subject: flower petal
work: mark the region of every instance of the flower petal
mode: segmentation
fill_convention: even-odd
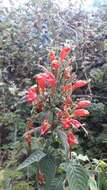
[[[71,146],[75,144],[78,144],[78,141],[76,137],[72,132],[68,132],[67,137],[67,141],[70,147]]]
[[[83,108],[87,107],[91,105],[91,101],[87,100],[82,100],[78,102],[76,106],[76,108]]]
[[[71,48],[65,47],[64,47],[60,53],[60,57],[61,61],[65,61],[64,60],[70,52],[71,50]]]
[[[77,117],[79,116],[82,117],[88,116],[90,114],[88,110],[82,109],[78,109],[74,111],[74,116]]]

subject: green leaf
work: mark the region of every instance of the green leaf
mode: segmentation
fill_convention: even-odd
[[[89,159],[87,155],[83,156],[85,155],[79,154],[77,158],[80,160],[86,162],[84,161],[89,161]]]
[[[103,182],[103,189],[106,190],[107,190],[107,177]]]
[[[58,133],[59,136],[61,141],[62,145],[63,146],[66,153],[66,155],[68,155],[69,149],[69,147],[67,141],[67,137],[65,133],[63,131],[59,130]]]
[[[39,162],[43,157],[45,157],[46,154],[40,150],[37,150],[33,153],[21,164],[19,166],[17,169],[18,170],[20,170],[30,165],[35,162]]]
[[[89,185],[90,190],[98,190],[97,184],[94,178],[95,177],[90,176],[88,183]]]
[[[63,180],[64,180],[62,176],[58,177],[53,179],[51,184],[49,190],[64,190],[63,185]]]
[[[107,190],[107,176],[105,172],[98,172],[97,175],[98,177],[97,178],[98,190],[104,189],[102,190]]]
[[[69,186],[69,189],[72,190],[88,190],[88,182],[89,176],[88,178],[88,173],[82,166],[77,164],[73,164],[71,161],[67,166],[66,175],[67,173],[67,178]]]
[[[34,129],[34,134],[36,137],[40,137],[40,127],[38,127]]]
[[[45,176],[46,184],[45,185],[44,190],[50,190],[50,186],[52,181],[55,176],[56,168],[55,162],[53,158],[49,156],[44,157],[40,162],[40,166],[39,169],[42,171]]]

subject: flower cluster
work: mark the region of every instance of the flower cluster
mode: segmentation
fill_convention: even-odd
[[[73,128],[79,129],[83,126],[82,125],[78,119],[80,118],[78,117],[85,117],[89,115],[89,111],[85,108],[90,107],[91,103],[89,100],[84,100],[84,99],[73,102],[72,96],[73,92],[79,88],[81,88],[87,86],[88,82],[89,81],[81,80],[76,80],[75,77],[75,73],[73,73],[72,60],[70,61],[68,60],[68,56],[71,52],[72,54],[72,49],[67,47],[64,47],[61,51],[59,55],[59,58],[57,58],[54,51],[50,52],[49,58],[50,60],[50,68],[48,69],[44,68],[43,72],[40,73],[35,76],[34,79],[36,83],[35,85],[29,88],[27,92],[26,97],[27,102],[35,104],[37,111],[40,112],[47,109],[47,113],[49,111],[55,115],[54,119],[58,122],[55,123],[53,127],[53,123],[49,121],[47,117],[45,118],[44,119],[40,127],[40,132],[41,136],[43,136],[50,132],[52,132],[57,126],[57,123],[61,128],[66,134],[68,144],[71,150],[72,145],[77,144],[78,144],[78,140],[73,132]],[[32,134],[28,131],[26,135],[25,136],[26,141],[31,144],[31,136]],[[32,128],[31,121],[29,127],[30,128]]]

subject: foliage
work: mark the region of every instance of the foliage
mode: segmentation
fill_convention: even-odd
[[[83,189],[86,182],[91,190],[98,189],[97,185],[105,190],[107,189],[106,176],[106,168],[102,169],[97,162],[93,167],[92,160],[93,156],[106,162],[107,134],[106,115],[107,111],[106,98],[106,69],[106,12],[106,6],[100,6],[97,12],[87,13],[81,9],[77,10],[73,6],[69,4],[69,8],[62,10],[50,1],[35,1],[29,2],[24,8],[20,7],[16,9],[0,8],[0,12],[2,16],[0,16],[0,65],[1,69],[0,74],[1,84],[0,82],[1,96],[1,109],[2,113],[0,117],[0,139],[1,145],[0,158],[1,156],[0,165],[4,168],[11,168],[10,177],[6,173],[7,188],[3,182],[1,188],[25,189],[34,187],[38,189],[63,189],[68,189],[68,184],[75,189],[78,185],[75,177],[78,173],[78,180]],[[74,113],[72,109],[77,103],[79,98],[86,99],[94,97],[93,104],[87,109],[90,113],[89,118],[79,118],[78,121],[87,125],[88,135],[84,125],[78,129],[72,123],[72,129],[79,141],[79,146],[75,145],[71,148],[79,154],[75,159],[78,163],[69,165],[71,170],[66,171],[60,164],[64,162],[69,158],[71,164],[70,153],[68,142],[72,144],[72,139],[67,140],[67,136],[68,130],[60,127],[63,125],[67,128],[70,121],[64,123],[60,123],[56,115],[59,109],[66,99],[62,93],[59,84],[61,80],[63,85],[65,81],[57,77],[59,90],[55,93],[55,97],[51,97],[51,90],[50,86],[46,95],[40,94],[40,98],[43,104],[39,101],[38,105],[33,102],[26,105],[26,96],[30,89],[29,86],[35,87],[34,75],[45,72],[42,66],[44,66],[55,75],[54,71],[58,66],[59,63],[54,63],[49,60],[49,50],[56,50],[56,59],[58,59],[60,50],[63,46],[72,47],[72,50],[61,69],[61,73],[70,59],[71,63],[70,67],[74,76],[72,83],[76,82],[76,76],[78,79],[88,80],[88,77],[91,78],[91,87],[88,82],[88,88],[79,89],[75,91],[75,95],[71,93],[72,97],[73,105],[70,111],[70,117]],[[18,177],[14,171],[11,175],[11,171],[19,166],[23,173]],[[84,175],[84,168],[88,168],[87,177],[83,179]],[[55,120],[55,129],[50,130],[53,120]],[[40,154],[39,159],[35,153],[39,148]],[[72,135],[73,142],[77,143],[77,139]],[[41,133],[41,122],[45,126]],[[72,175],[73,183],[69,179],[69,174]],[[49,123],[43,123],[45,116]],[[24,144],[22,135],[25,132],[24,137],[25,141]],[[45,127],[49,126],[49,132]],[[68,180],[65,179],[68,172]],[[99,179],[95,181],[97,174]],[[76,121],[76,126],[80,125]],[[49,115],[46,113],[49,109]],[[76,169],[76,173],[72,172]],[[32,181],[30,185],[28,181]],[[99,186],[99,181],[102,183]],[[72,185],[75,181],[75,186]],[[59,73],[58,77],[62,75]],[[98,170],[96,173],[96,166]],[[84,155],[85,152],[88,156]],[[2,172],[5,173],[3,168]]]
[[[87,173],[83,167],[82,166],[71,162],[72,163],[68,164],[67,169],[67,177],[69,185],[70,190],[71,189],[74,189],[75,190],[79,188],[83,190],[87,190],[88,188],[88,184],[87,186],[89,178]]]
[[[44,158],[45,155],[42,151],[38,150],[37,151],[30,155],[18,168],[18,170],[20,170],[24,168],[29,166],[31,164],[35,162],[37,162],[41,160],[43,156]]]

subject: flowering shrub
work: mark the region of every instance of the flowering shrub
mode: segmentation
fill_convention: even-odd
[[[74,79],[74,73],[72,73],[72,67],[66,59],[68,55],[72,50],[71,48],[65,48],[67,47],[63,48],[61,52],[60,51],[59,59],[57,59],[54,52],[50,52],[50,60],[51,62],[49,70],[45,68],[43,68],[44,72],[42,72],[34,77],[35,80],[37,85],[35,87],[35,85],[29,88],[26,95],[26,101],[34,104],[36,108],[39,108],[39,112],[40,112],[44,109],[45,109],[49,108],[48,113],[49,111],[48,117],[45,118],[40,127],[40,135],[43,136],[56,130],[57,126],[60,126],[60,128],[66,135],[67,133],[67,141],[69,146],[74,145],[72,144],[77,144],[78,140],[77,142],[75,135],[71,132],[73,127],[79,129],[83,125],[77,120],[79,116],[80,117],[88,116],[89,112],[84,108],[86,108],[92,104],[89,100],[83,100],[75,102],[73,102],[72,97],[72,93],[78,88],[79,88],[83,87],[87,85],[88,81],[78,80],[78,81]],[[28,143],[30,142],[31,144],[31,133],[28,131],[24,136]],[[51,113],[54,117],[53,121],[49,122],[48,118]],[[44,100],[45,98],[45,102],[44,104]],[[65,59],[65,64],[64,62]]]
[[[51,52],[49,56],[50,61],[50,65],[47,65],[47,68],[38,65],[41,69],[40,73],[35,75],[34,78],[35,84],[28,89],[26,94],[24,98],[27,103],[33,106],[34,113],[28,121],[26,131],[24,135],[25,143],[27,144],[30,155],[17,169],[22,169],[27,167],[34,162],[36,162],[36,167],[37,165],[36,178],[38,190],[42,188],[46,190],[55,189],[65,189],[67,185],[70,190],[75,190],[79,189],[84,190],[88,189],[89,173],[81,166],[76,154],[74,157],[72,152],[74,148],[77,148],[77,144],[79,143],[79,139],[75,133],[79,130],[84,129],[84,125],[80,121],[80,117],[84,117],[89,116],[90,112],[86,108],[91,105],[91,101],[85,99],[74,101],[72,97],[73,93],[80,88],[87,87],[88,81],[81,80],[77,80],[74,72],[71,63],[68,58],[70,53],[72,53],[72,48],[65,47],[60,51],[59,58],[55,56],[55,52]],[[36,118],[41,120],[40,126],[36,128],[33,122]],[[34,152],[32,140],[36,145],[38,140],[39,145]]]

